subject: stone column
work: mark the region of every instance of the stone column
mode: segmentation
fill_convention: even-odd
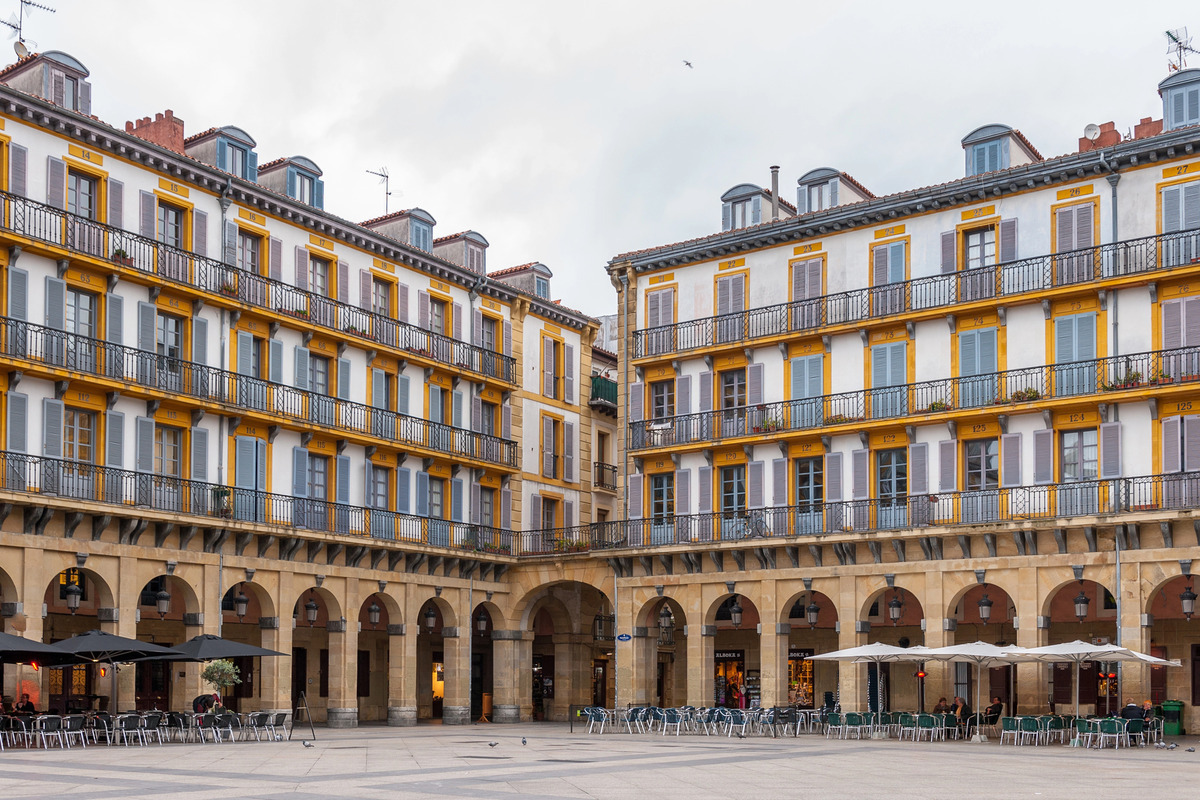
[[[554,634],[553,638],[555,663],[554,696],[547,709],[547,718],[557,721],[567,721],[570,705],[590,705],[591,637],[578,634]]]
[[[1034,567],[1023,567],[1018,570],[1018,592],[1014,602],[1016,610],[1016,642],[1018,646],[1028,648],[1041,646],[1047,643],[1047,629],[1042,627],[1043,623],[1048,626],[1050,618],[1041,616],[1042,587],[1039,583],[1038,569]],[[1015,713],[1020,714],[1039,714],[1048,712],[1047,695],[1047,667],[1038,663],[1018,663],[1017,667],[1016,684],[1017,699]]]
[[[714,659],[716,626],[694,625],[689,624],[686,631],[688,672],[687,689],[687,704],[699,707],[713,706],[714,700]]]
[[[846,649],[867,643],[871,623],[859,619],[859,600],[855,576],[841,576],[839,583],[838,616],[839,620],[838,649]],[[838,662],[838,692],[837,697],[843,711],[865,711],[866,666],[845,662]]]
[[[358,637],[357,624],[348,622],[344,617],[338,620],[329,620],[326,625],[328,637],[328,678],[329,692],[326,723],[330,728],[344,728],[357,727],[358,721],[357,692],[357,645]]]
[[[521,675],[531,671],[531,653],[532,635],[525,637],[521,630],[492,630],[493,677],[493,706],[492,721],[498,723],[515,723],[521,721]]]
[[[631,702],[635,705],[656,705],[656,695],[658,643],[658,628],[634,627],[632,631],[633,640],[629,643],[631,653],[629,674]]]
[[[758,610],[760,618],[759,633],[760,705],[767,708],[780,704],[780,698],[786,701],[787,694],[786,679],[787,674],[785,661],[790,624],[781,637],[779,632],[775,580],[763,580],[760,584],[760,591],[758,601]]]
[[[115,589],[117,596],[116,608],[98,608],[98,619],[102,629],[130,639],[137,639],[137,612],[140,608],[140,593],[143,585],[138,585],[139,579],[138,560],[133,557],[120,557],[119,562],[119,584]],[[136,706],[136,667],[132,664],[124,664],[117,672],[117,692],[116,705],[109,709],[115,713],[125,710],[133,710]]]
[[[627,641],[622,641],[618,639],[614,644],[617,678],[617,695],[615,699],[615,707],[621,708],[638,702],[637,684],[638,668],[636,664],[638,657],[638,649],[633,638]],[[633,632],[632,615],[623,615],[624,604],[616,609],[616,621],[614,627],[617,636]],[[621,596],[632,593],[627,591]]]
[[[288,623],[281,625],[279,616],[272,617],[260,617],[258,622],[263,647],[283,653],[283,656],[261,659],[261,681],[259,689],[259,695],[263,710],[279,712],[291,710],[292,700],[292,636],[291,617],[286,617]]]
[[[416,633],[408,634],[407,624],[389,624],[387,629],[388,635],[387,643],[389,656],[388,662],[387,725],[407,727],[416,725],[416,708],[415,699],[408,691],[408,665],[415,663],[415,653]]]
[[[1150,653],[1151,627],[1142,625],[1143,608],[1148,615],[1147,605],[1141,593],[1141,563],[1122,563],[1121,584],[1118,588],[1120,615],[1118,622],[1118,642],[1121,646],[1145,653]],[[1120,679],[1118,700],[1123,707],[1126,697],[1133,698],[1140,704],[1141,700],[1150,698],[1150,665],[1140,662],[1119,662],[1118,667]],[[1152,625],[1152,618],[1147,616],[1146,621]]]
[[[29,547],[21,549],[22,566],[10,573],[17,587],[17,598],[4,597],[5,601],[13,601],[11,605],[5,603],[4,631],[16,635],[22,635],[31,641],[42,642],[44,637],[44,621],[41,615],[41,608],[47,587],[40,578],[43,573],[43,550]],[[4,671],[6,676],[2,693],[18,701],[21,694],[28,693],[37,708],[46,708],[43,691],[49,674],[48,670],[34,671],[32,667],[23,665],[8,665]],[[10,570],[16,565],[7,565]]]
[[[466,637],[460,637],[460,629],[456,627],[443,627],[443,649],[445,688],[443,703],[443,723],[448,725],[453,724],[470,724],[469,688],[470,667]],[[469,622],[469,613],[462,617]],[[469,636],[469,627],[465,629]]]
[[[929,711],[941,696],[951,697],[953,688],[953,667],[950,662],[934,661],[924,662],[926,673],[923,711]],[[947,646],[957,642],[956,633],[945,629],[948,624],[956,625],[956,619],[944,617],[940,607],[926,609],[926,629],[924,637],[924,645],[931,648]],[[899,672],[898,667],[905,668],[911,666],[914,673],[919,665],[913,664],[892,665],[893,676]],[[974,707],[975,698],[967,698],[967,703]]]

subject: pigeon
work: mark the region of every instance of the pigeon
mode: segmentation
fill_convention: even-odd
[[[302,740],[301,742],[304,747],[306,748],[310,748],[314,747],[314,745],[308,741],[306,740]]]
[[[1170,743],[1172,744],[1168,745],[1166,749],[1170,750],[1174,750],[1178,747],[1178,743]]]
[[[683,60],[683,64],[688,68],[690,69],[694,69],[694,68],[691,62],[687,60]]]
[[[496,747],[499,743],[500,742],[490,742],[489,741],[488,746],[492,748]]]
[[[1190,747],[1185,750],[1185,752],[1195,752],[1195,748],[1194,747]]]
[[[525,737],[522,737],[521,742],[521,743],[523,746],[527,745],[527,741]]]
[[[741,732],[735,732],[736,736],[740,739],[746,739],[745,735]]]
[[[1154,745],[1156,749],[1167,749],[1167,745],[1162,742],[1158,742]]]

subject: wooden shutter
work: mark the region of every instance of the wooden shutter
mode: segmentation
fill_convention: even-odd
[[[714,378],[712,372],[702,372],[699,377],[699,412],[707,412],[713,410],[713,382]]]
[[[281,340],[272,339],[268,341],[269,375],[269,381],[276,383],[282,383],[283,344]]]
[[[1018,433],[1003,434],[1000,438],[1001,471],[1000,482],[1001,487],[1014,487],[1022,485],[1021,467],[1022,463],[1022,434]]]
[[[764,461],[750,461],[747,466],[747,503],[749,508],[761,508],[765,506],[764,493]]]
[[[207,257],[207,214],[199,210],[194,210],[192,214],[192,234],[193,252],[198,256]]]
[[[112,227],[119,229],[123,228],[123,182],[110,178],[107,183],[108,195],[107,224]]]
[[[191,447],[190,470],[190,479],[199,482],[208,482],[208,445],[209,433],[207,429],[199,427],[195,427],[190,430]]]
[[[157,351],[156,338],[157,309],[155,305],[139,301],[137,311],[138,349],[152,353]]]
[[[471,401],[471,424],[470,429],[474,432],[478,433],[483,431],[482,422],[482,399],[478,396],[472,396]]]
[[[796,263],[793,269],[793,287],[792,300],[801,301],[820,297],[822,293],[822,261],[819,257]]]
[[[310,357],[310,351],[305,346],[296,346],[294,350],[294,377],[293,384],[296,389],[307,391],[309,387]]]
[[[398,468],[396,474],[397,511],[401,513],[406,514],[410,513],[411,505],[410,497],[411,489],[411,470],[407,468]]]
[[[372,311],[374,304],[373,292],[374,284],[373,278],[371,272],[367,269],[360,269],[359,275],[360,281],[360,290],[359,307],[367,311]]]
[[[1184,339],[1183,316],[1183,302],[1179,300],[1169,300],[1161,302],[1162,312],[1162,343],[1164,349],[1174,349],[1182,347]]]
[[[574,461],[574,432],[575,427],[573,423],[563,423],[563,474],[562,479],[566,482],[571,483],[575,482]]]
[[[843,454],[839,453],[829,453],[825,455],[825,498],[827,502],[841,502],[843,498]]]
[[[676,415],[686,415],[691,413],[691,376],[684,375],[676,378],[675,395],[675,411]]]
[[[53,208],[61,210],[66,210],[66,181],[67,175],[64,161],[50,156],[47,160],[48,165],[47,176],[47,204]]]
[[[1182,439],[1183,461],[1183,470],[1187,472],[1200,471],[1200,416],[1191,415],[1183,418],[1183,435]]]
[[[761,362],[748,365],[747,372],[748,396],[748,405],[755,406],[764,404],[764,366]]]
[[[105,325],[105,338],[107,342],[118,345],[123,344],[123,299],[120,295],[109,293],[105,295],[106,320]]]
[[[697,472],[698,476],[698,513],[707,514],[712,512],[712,469],[706,466],[698,468]]]
[[[629,395],[629,422],[641,422],[644,418],[644,401],[645,385],[642,383],[635,383],[630,386]]]
[[[137,417],[135,421],[135,468],[138,472],[147,473],[154,473],[154,452],[155,420],[150,417]]]
[[[888,283],[889,270],[888,257],[888,247],[884,245],[873,248],[873,286],[882,286]]]
[[[469,501],[470,508],[469,517],[471,523],[477,525],[481,523],[481,517],[482,495],[480,484],[476,481],[471,481],[469,490],[470,494]]]
[[[1054,431],[1050,429],[1040,429],[1033,432],[1034,448],[1034,468],[1033,483],[1039,485],[1053,484],[1054,476]]]
[[[107,411],[105,417],[105,466],[123,470],[124,414],[116,411]]]
[[[10,156],[9,189],[10,193],[19,197],[27,197],[27,175],[28,151],[26,147],[10,143],[9,150]]]
[[[542,452],[543,456],[542,475],[548,478],[557,478],[554,460],[555,452],[554,429],[554,420],[549,417],[542,417]]]
[[[929,494],[928,472],[928,443],[915,443],[909,445],[908,464],[909,494],[918,496]]]
[[[543,395],[547,397],[555,397],[556,383],[556,364],[554,340],[542,337],[542,361]]]
[[[65,281],[48,275],[45,280],[45,291],[46,313],[45,318],[47,327],[59,330],[65,330]]]
[[[256,489],[259,491],[266,491],[268,482],[267,479],[267,458],[268,444],[265,439],[255,439],[256,447],[257,466],[256,479]]]
[[[411,415],[410,406],[410,380],[408,376],[400,373],[396,378],[396,391],[397,395],[395,409],[399,413],[407,415]]]
[[[1181,424],[1182,418],[1178,416],[1163,418],[1161,425],[1162,451],[1162,472],[1167,473],[1175,473],[1182,471],[1181,434]]]
[[[224,225],[222,250],[224,263],[231,266],[237,266],[238,227],[236,223],[228,219]]]
[[[463,521],[463,480],[458,478],[453,478],[450,482],[451,493],[450,513],[451,520],[460,522]]]
[[[28,284],[29,276],[26,270],[10,265],[8,269],[9,276],[8,289],[8,314],[11,319],[22,321],[28,321]]]
[[[505,321],[503,325],[503,355],[507,356],[511,356],[512,352],[512,327],[511,322]]]
[[[563,401],[569,404],[574,403],[575,390],[574,387],[574,370],[575,348],[569,344],[563,344]]]
[[[349,399],[351,380],[351,363],[349,359],[343,358],[339,358],[337,361],[336,391],[338,399]]]
[[[253,336],[249,332],[241,331],[237,331],[237,372],[242,375],[248,376],[252,376],[254,371],[253,358]],[[139,320],[139,330],[141,325]]]
[[[349,304],[350,300],[350,284],[349,280],[350,268],[348,263],[345,259],[339,258],[336,263],[338,281],[337,288],[337,295],[336,299],[342,303]]]
[[[852,499],[857,500],[867,499],[870,495],[869,478],[869,450],[852,450]]]
[[[429,516],[429,474],[423,471],[417,471],[415,475],[415,512],[418,516],[425,517]]]
[[[511,520],[512,495],[510,489],[505,488],[500,491],[500,527],[506,531],[511,530],[512,525]]]
[[[397,283],[395,287],[396,293],[396,312],[395,317],[400,321],[406,323],[409,321],[409,293],[408,286],[403,283]]]
[[[951,273],[956,271],[957,267],[957,235],[956,231],[949,231],[941,233],[941,269],[942,273]]]
[[[192,322],[191,359],[195,364],[206,365],[207,363],[208,323],[206,319],[199,317],[193,317]]]
[[[774,506],[779,507],[787,506],[787,468],[788,462],[786,458],[780,458],[772,460],[773,502]]]
[[[425,330],[429,330],[430,326],[430,297],[427,292],[418,290],[418,324],[421,329]]]
[[[336,457],[335,472],[336,470],[335,481],[336,485],[335,502],[344,505],[350,503],[350,480],[351,460],[349,456],[342,455]]]
[[[43,456],[50,458],[61,458],[62,452],[64,405],[62,401],[46,398],[43,401]]]
[[[294,252],[294,284],[297,288],[307,291],[310,264],[308,251],[303,246],[296,246]]]
[[[1121,439],[1121,433],[1122,427],[1120,422],[1112,422],[1099,425],[1100,464],[1099,477],[1103,479],[1119,478],[1122,472]]]
[[[386,374],[384,370],[371,368],[371,407],[381,409],[387,409],[386,384]],[[440,392],[436,387],[430,385],[430,398],[431,418],[434,409],[440,408]]]
[[[472,344],[477,347],[482,347],[483,341],[483,324],[484,318],[481,309],[473,309],[472,316]]]
[[[462,418],[463,414],[463,393],[460,391],[452,391],[451,396],[451,422],[452,427],[460,429],[464,427]]]
[[[735,276],[730,276],[730,313],[736,313],[741,312],[745,310],[745,275],[737,275]]]
[[[1164,234],[1177,232],[1183,230],[1182,213],[1182,186],[1174,186],[1162,190],[1162,229]]]
[[[274,281],[282,281],[282,265],[283,261],[282,252],[282,241],[274,237],[270,237],[269,242],[269,252],[268,263],[266,272],[269,278]]]
[[[542,497],[535,493],[530,496],[530,519],[526,526],[526,529],[539,530],[542,526]]]
[[[511,440],[511,427],[512,411],[510,402],[504,402],[502,406],[502,437],[507,440]]]
[[[309,455],[306,447],[293,447],[292,454],[293,479],[292,486],[292,494],[296,497],[307,497],[307,491]]]
[[[1092,247],[1094,242],[1093,207],[1092,203],[1084,203],[1075,207],[1075,249]]]
[[[678,516],[683,516],[691,513],[690,493],[691,488],[690,475],[690,470],[684,469],[676,471],[674,476],[675,484],[675,514]]]
[[[661,325],[661,321],[660,300],[661,292],[657,291],[647,291],[645,298],[646,300],[646,328],[655,328]]]
[[[953,492],[957,490],[957,458],[958,440],[944,440],[939,442],[939,492]]]
[[[1019,259],[1018,248],[1018,222],[1016,218],[1002,220],[999,225],[998,237],[999,241],[999,263],[1007,263]]]
[[[156,241],[157,205],[155,197],[152,193],[145,191],[139,191],[139,232],[142,237]]]
[[[6,449],[12,452],[23,453],[27,451],[28,395],[9,391],[5,394],[7,398],[7,434]]]
[[[972,376],[980,374],[978,359],[978,330],[967,330],[959,332],[958,337],[960,355],[959,362],[959,375],[964,376]]]

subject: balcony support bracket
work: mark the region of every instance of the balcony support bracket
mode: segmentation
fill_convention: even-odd
[[[1041,303],[1043,310],[1045,320],[1051,320],[1051,305],[1050,300],[1043,298]]]
[[[73,538],[74,532],[82,521],[84,515],[82,512],[74,511],[69,511],[64,516],[64,538]]]
[[[158,399],[151,399],[146,401],[146,417],[153,417],[159,409],[162,401]]]
[[[229,312],[230,315],[229,326],[231,330],[235,329],[240,318],[242,312],[238,309],[234,309]]]
[[[203,537],[204,545],[204,551],[210,553],[214,554],[218,552],[224,544],[228,537],[228,531],[223,528],[212,528],[204,531]]]
[[[311,441],[313,437],[313,433],[310,431],[306,431],[301,433],[300,438],[302,448],[303,447],[307,447]]]
[[[1110,422],[1109,413],[1112,406],[1108,403],[1098,403],[1098,415],[1103,422]]]
[[[69,381],[56,381],[54,384],[55,399],[61,401],[69,386]]]
[[[1097,543],[1096,528],[1093,526],[1088,526],[1084,528],[1084,534],[1088,547],[1088,551],[1093,553],[1098,551]]]
[[[681,454],[677,451],[671,453],[671,458],[672,462],[676,469],[679,469],[681,462]]]
[[[946,424],[948,431],[950,439],[957,439],[957,422],[954,420],[947,420]]]
[[[446,563],[446,557],[439,555],[431,555],[427,560],[427,574],[431,576],[435,576],[438,569],[439,569]]]
[[[302,342],[303,346],[307,347],[311,341],[314,335],[313,330],[307,329],[302,332]]]
[[[742,550],[730,550],[730,554],[737,565],[739,571],[745,571],[745,557],[746,551]]]
[[[13,507],[13,503],[0,503],[0,526],[5,521],[11,512]]]
[[[23,533],[31,535],[40,535],[45,528],[53,514],[50,508],[43,506],[28,506],[24,508],[23,523]]]
[[[1023,530],[1023,535],[1026,553],[1033,556],[1039,555],[1037,540],[1037,530]]]
[[[1196,536],[1196,541],[1197,545],[1200,545],[1200,519],[1193,519],[1193,529]]]
[[[906,321],[905,326],[909,339],[911,340],[915,339],[915,324],[911,321]]]
[[[997,553],[996,544],[996,536],[992,533],[984,533],[983,537],[986,548],[990,557],[995,558]]]
[[[1058,549],[1059,554],[1067,554],[1067,543],[1066,530],[1062,528],[1053,528],[1053,533]]]
[[[154,535],[155,547],[160,548],[164,546],[167,536],[175,529],[175,524],[171,522],[156,522]]]
[[[1149,292],[1151,304],[1156,304],[1158,301],[1158,287],[1157,282],[1151,282],[1146,286]]]
[[[954,314],[947,314],[945,318],[947,322],[949,330],[952,335],[956,330],[956,318]]]
[[[401,551],[387,551],[388,563],[388,570],[392,572],[397,572],[403,563],[404,570],[408,570],[408,562],[405,554]],[[409,571],[416,571],[414,569]]]
[[[151,304],[155,304],[161,292],[161,286],[157,284],[152,284],[147,287],[148,295],[148,302]]]
[[[370,366],[377,356],[379,352],[375,349],[368,349],[365,354],[366,356],[366,362]]]
[[[1054,426],[1052,425],[1053,419],[1052,412],[1048,409],[1044,409],[1042,412],[1043,423],[1046,428],[1051,428]]]
[[[968,559],[972,557],[971,539],[968,535],[959,534],[957,537],[957,541],[960,548],[961,558]]]
[[[860,329],[859,332],[863,347],[865,348],[869,346],[869,335],[868,331],[864,329]]]
[[[147,529],[149,521],[145,519],[135,518],[126,518],[121,520],[119,528],[119,540],[121,544],[136,545],[141,535]]]
[[[658,557],[660,563],[663,568],[664,574],[669,575],[673,574],[673,561],[671,556],[666,554],[660,554]]]
[[[242,417],[239,415],[232,415],[228,417],[229,428],[228,426],[229,436],[236,436],[236,431],[241,421]]]
[[[340,543],[330,543],[326,550],[326,565],[333,565],[338,557],[345,551],[345,544],[338,542]]]
[[[16,389],[20,383],[23,376],[23,373],[19,370],[12,370],[8,372],[8,388],[10,391]]]
[[[872,556],[874,563],[878,564],[882,562],[881,546],[879,541],[873,540],[867,542],[868,548]]]
[[[906,562],[906,544],[904,540],[900,539],[893,539],[892,542],[893,548],[899,562]]]
[[[16,265],[22,252],[23,248],[18,245],[13,245],[8,248],[9,261],[8,262],[10,267]]]
[[[1158,398],[1154,397],[1148,399],[1148,403],[1151,419],[1155,421],[1159,420]]]
[[[708,553],[718,573],[724,572],[724,552],[720,550],[713,550]]]
[[[910,425],[905,425],[905,431],[909,441],[915,441],[915,425],[908,424]]]
[[[860,443],[863,449],[869,449],[869,434],[865,431],[860,430],[859,435]]]
[[[1138,524],[1132,523],[1125,526],[1127,540],[1129,549],[1141,550],[1140,537],[1140,528]]]
[[[270,338],[276,338],[281,324],[277,321],[271,321],[269,324],[269,334]]]
[[[105,404],[106,402],[106,410],[110,411],[114,408],[117,401],[120,397],[120,393],[116,391],[111,391],[106,393]]]
[[[793,568],[799,568],[799,550],[798,546],[792,545],[787,545],[784,549]]]
[[[235,554],[239,556],[243,555],[248,547],[254,539],[254,534],[251,532],[239,532],[235,537]]]
[[[765,547],[754,548],[753,552],[759,563],[759,569],[776,569],[776,558],[774,548]]]
[[[336,353],[339,358],[343,357],[348,345],[346,341],[340,341],[337,345]]]
[[[1002,327],[1006,326],[1006,318],[1007,312],[1005,306],[997,306],[996,311],[999,324]]]
[[[186,550],[191,541],[194,537],[198,530],[197,526],[183,526],[179,532],[179,549]],[[261,552],[259,557],[262,557]],[[260,550],[262,549],[260,544]]]
[[[325,542],[321,541],[308,541],[307,546],[306,559],[308,563],[315,563],[316,559],[325,548]]]
[[[648,556],[638,556],[638,560],[646,576],[651,578],[653,575],[653,559]]]
[[[1174,548],[1173,535],[1173,530],[1172,525],[1169,521],[1159,522],[1165,548]]]
[[[1099,290],[1097,293],[1101,311],[1107,311],[1108,299],[1108,294],[1107,290]]]
[[[56,261],[57,277],[61,279],[64,277],[69,267],[70,263],[69,259],[59,259]]]
[[[825,454],[831,453],[831,436],[827,435],[822,435],[821,439]]]
[[[927,560],[934,560],[934,556],[930,537],[924,536],[918,538],[918,542],[921,548],[923,556]]]
[[[268,442],[273,444],[280,431],[281,426],[277,425],[273,425],[268,427]]]
[[[822,549],[819,545],[813,544],[809,544],[809,550],[810,554],[813,558],[815,565],[819,567],[823,566],[823,556]]]
[[[338,455],[343,454],[348,445],[348,440],[344,439],[339,439],[336,443],[336,451]]]
[[[822,342],[825,354],[831,352],[831,336],[827,334],[822,336]]]
[[[997,421],[1001,434],[1008,434],[1008,428],[1009,416],[1006,414],[997,415]]]

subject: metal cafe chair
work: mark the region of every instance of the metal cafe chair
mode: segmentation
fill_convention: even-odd
[[[135,739],[139,744],[144,745],[146,742],[142,725],[142,718],[136,714],[121,714],[115,719],[113,735],[115,742],[122,742],[128,747],[131,738]]]
[[[281,741],[287,730],[286,725],[288,712],[279,712],[273,714],[268,725],[268,730],[276,741]]]
[[[86,727],[87,719],[82,715],[70,715],[62,719],[61,736],[65,741],[67,747],[71,747],[71,741],[72,737],[77,737],[79,744],[86,749],[88,732]]]
[[[250,714],[247,720],[247,724],[245,729],[247,738],[253,733],[255,741],[261,741],[262,734],[267,731],[267,726],[270,715],[266,712],[256,712]]]
[[[41,715],[35,719],[32,731],[32,737],[41,739],[42,747],[48,748],[48,740],[53,738],[57,740],[60,747],[66,746],[62,728],[62,718],[55,715]]]
[[[148,712],[142,718],[142,722],[143,740],[148,742],[151,737],[156,737],[160,746],[163,742],[163,739],[161,727],[164,716],[163,712]]]

